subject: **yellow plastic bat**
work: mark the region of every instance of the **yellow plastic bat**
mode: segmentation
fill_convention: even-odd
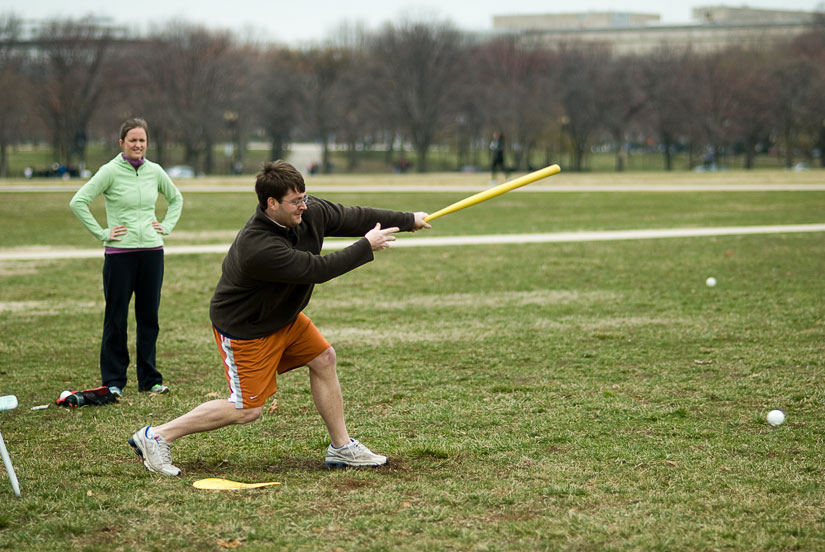
[[[517,188],[558,173],[562,170],[559,165],[555,164],[544,168],[478,193],[450,205],[436,212],[429,215],[424,219],[428,222],[439,217],[465,208],[487,200]]]
[[[219,478],[208,478],[198,480],[193,483],[194,487],[199,489],[216,490],[239,490],[264,487],[274,485],[280,485],[280,482],[245,483]]]

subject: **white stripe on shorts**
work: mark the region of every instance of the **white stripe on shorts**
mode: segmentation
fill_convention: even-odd
[[[227,402],[234,403],[236,409],[243,409],[243,398],[236,363],[235,365],[234,355],[231,344],[231,339],[219,333],[220,337],[222,350],[225,352],[225,368],[229,383],[231,394]]]

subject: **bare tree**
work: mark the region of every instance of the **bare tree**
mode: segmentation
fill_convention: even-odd
[[[614,59],[605,69],[603,84],[595,100],[600,104],[599,111],[603,113],[603,122],[615,145],[615,169],[618,173],[625,169],[626,152],[625,145],[628,141],[628,134],[639,113],[646,107],[646,98],[643,89],[639,86],[641,66],[635,58],[626,57]]]
[[[669,171],[673,169],[673,154],[682,137],[687,136],[692,115],[691,106],[692,83],[685,76],[689,53],[664,49],[640,59],[639,84],[645,96],[646,107],[645,114],[658,142],[661,146],[665,162],[665,169]]]
[[[455,96],[457,100],[455,117],[452,124],[448,126],[454,142],[457,156],[457,169],[461,170],[467,167],[478,167],[485,163],[488,152],[488,142],[485,130],[489,126],[490,110],[484,94],[488,85],[483,78],[480,60],[481,53],[476,50],[468,52],[467,65],[470,69],[458,76],[455,91]],[[485,157],[483,162],[482,153]]]
[[[794,163],[794,152],[802,125],[803,112],[802,107],[805,103],[806,92],[811,85],[815,74],[809,62],[805,58],[784,56],[776,61],[772,73],[775,82],[778,86],[776,90],[778,98],[777,113],[779,120],[779,133],[781,134],[784,147],[784,164],[786,168],[791,168]]]
[[[385,57],[375,53],[375,43],[376,37],[372,36],[365,45],[366,55],[362,60],[363,66],[361,70],[363,76],[366,80],[366,85],[363,109],[367,118],[368,126],[365,130],[371,134],[371,140],[377,143],[384,143],[384,165],[395,168],[407,163],[405,148],[403,142],[396,153],[396,146],[403,135],[404,126],[401,118],[400,111],[392,101],[388,101],[388,96],[382,85],[384,81],[386,72],[384,67]],[[397,152],[400,158],[395,160]]]
[[[338,127],[342,111],[340,103],[341,97],[341,81],[344,75],[351,67],[352,58],[349,49],[337,47],[325,47],[304,51],[299,54],[300,81],[303,93],[302,102],[303,108],[302,113],[307,126],[314,137],[322,143],[322,172],[329,172],[332,168],[330,156],[330,139]]]
[[[821,100],[825,95],[825,15],[820,15],[818,25],[809,32],[798,37],[789,45],[788,56],[803,58],[810,69],[811,73],[809,84],[801,93],[799,100],[799,108],[802,114],[801,119],[801,128],[809,137],[812,147],[808,149],[808,157],[811,158],[817,155],[821,166],[825,167],[825,106]]]
[[[260,111],[257,99],[265,96],[265,90],[259,89],[259,82],[256,78],[261,53],[261,49],[251,44],[234,44],[229,56],[229,63],[231,67],[231,74],[235,79],[233,85],[228,89],[226,108],[223,114],[223,119],[225,127],[225,138],[227,145],[226,155],[229,162],[229,173],[234,174],[241,174],[244,170],[244,160],[249,137],[255,130],[260,128]]]
[[[600,108],[599,95],[605,93],[606,66],[610,63],[610,53],[606,48],[596,47],[580,48],[565,46],[560,50],[560,64],[562,78],[558,79],[560,90],[560,101],[564,111],[564,121],[563,128],[571,140],[573,152],[573,170],[582,171],[584,166],[584,157],[598,131],[603,128],[603,113]]]
[[[331,36],[328,45],[348,52],[347,70],[342,74],[337,85],[340,111],[336,133],[336,141],[347,145],[347,171],[354,172],[359,164],[360,151],[368,151],[381,136],[384,129],[381,124],[383,120],[379,92],[375,87],[376,77],[376,65],[370,51],[370,46],[373,36],[361,22],[345,22],[338,26]]]
[[[695,109],[693,119],[697,131],[695,135],[702,140],[706,149],[706,163],[715,162],[730,151],[737,134],[736,119],[739,109],[742,91],[749,84],[747,67],[742,63],[745,54],[739,49],[697,56],[690,65],[689,78],[696,84],[693,105]]]
[[[202,27],[177,22],[173,22],[150,38],[146,52],[140,59],[150,100],[146,105],[147,110],[155,114],[159,119],[156,125],[163,129],[169,128],[183,145],[186,163],[209,174],[214,169],[214,146],[232,119],[224,116],[233,113],[233,98],[246,84],[248,73],[246,65],[238,54],[231,34],[223,31],[210,31]]]
[[[255,75],[253,79],[256,84],[253,89],[257,91],[254,102],[260,106],[259,117],[259,125],[265,131],[271,142],[270,159],[283,159],[288,145],[298,124],[300,116],[301,94],[297,57],[295,53],[285,48],[269,48],[260,56],[255,68]]]
[[[358,162],[358,147],[369,147],[368,138],[375,129],[375,123],[378,118],[378,114],[374,107],[374,92],[372,84],[372,76],[368,53],[363,44],[359,43],[349,48],[350,59],[347,64],[347,69],[340,78],[338,89],[338,103],[340,111],[338,126],[338,141],[346,143],[347,147],[347,172],[354,172]]]
[[[529,168],[530,151],[536,146],[548,127],[553,125],[558,118],[556,97],[559,88],[554,73],[554,56],[548,51],[540,48],[530,47],[512,37],[506,37],[483,44],[473,52],[474,89],[465,92],[481,99],[483,112],[487,115],[486,124],[510,137],[511,155],[514,159],[513,166],[520,169]]]
[[[733,139],[740,143],[744,156],[744,168],[751,169],[755,166],[756,148],[765,141],[777,122],[775,107],[777,98],[776,87],[780,83],[775,83],[769,69],[771,60],[759,51],[739,51],[731,50],[727,52],[729,61],[737,68],[732,72],[727,84],[731,89],[733,100],[730,112],[730,126]]]
[[[30,93],[28,82],[22,71],[23,61],[23,56],[19,46],[21,30],[21,20],[12,15],[0,16],[0,177],[5,178],[8,174],[8,147],[21,137],[21,132],[26,118],[27,104],[26,100]]]
[[[40,27],[35,40],[41,62],[34,77],[38,92],[38,101],[41,115],[52,132],[52,140],[57,160],[69,166],[77,159],[82,167],[85,163],[85,152],[88,124],[106,89],[106,83],[103,77],[105,64],[114,42],[116,29],[91,22],[66,20],[47,22]]]
[[[418,161],[416,169],[420,172],[426,172],[428,165],[428,153],[439,132],[454,119],[457,112],[456,83],[455,76],[461,71],[464,48],[462,35],[449,23],[431,24],[407,22],[399,26],[388,25],[377,37],[372,47],[373,56],[378,60],[378,80],[375,84],[382,93],[381,101],[410,138],[417,153]]]

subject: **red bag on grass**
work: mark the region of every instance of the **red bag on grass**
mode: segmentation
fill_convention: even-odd
[[[73,391],[68,395],[62,398],[57,399],[56,404],[60,406],[69,407],[79,407],[87,405],[104,405],[117,402],[117,398],[105,385],[97,388],[80,391]]]

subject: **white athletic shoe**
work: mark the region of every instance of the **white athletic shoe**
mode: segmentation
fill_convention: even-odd
[[[162,437],[158,436],[151,438],[147,436],[149,425],[137,431],[127,442],[133,447],[135,452],[141,459],[143,464],[149,471],[177,477],[182,472],[179,468],[173,465],[171,460],[170,445]]]
[[[386,464],[389,459],[385,456],[375,454],[357,440],[352,440],[347,444],[340,448],[334,448],[331,443],[327,450],[325,460],[326,465],[332,467],[374,467]]]

